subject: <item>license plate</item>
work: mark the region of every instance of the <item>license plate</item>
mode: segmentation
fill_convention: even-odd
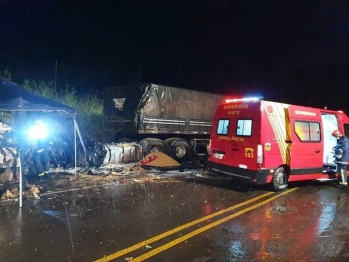
[[[219,153],[215,153],[214,152],[213,157],[219,159],[223,159],[224,154]]]

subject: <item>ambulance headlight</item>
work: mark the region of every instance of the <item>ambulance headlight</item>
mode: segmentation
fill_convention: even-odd
[[[44,123],[40,122],[41,123],[36,123],[36,124],[30,127],[27,133],[28,139],[32,140],[39,139],[43,139],[47,137],[48,135],[48,129],[46,125]]]

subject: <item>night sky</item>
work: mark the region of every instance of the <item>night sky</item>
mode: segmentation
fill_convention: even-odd
[[[349,1],[270,1],[186,0],[100,1],[48,0],[44,1],[18,0],[0,0],[0,72],[7,68],[12,74],[12,80],[20,84],[26,79],[53,81],[55,77],[55,66],[57,60],[57,86],[62,89],[67,83],[79,90],[102,90],[107,86],[123,85],[149,82],[228,94],[261,94],[268,100],[339,109],[349,110]]]

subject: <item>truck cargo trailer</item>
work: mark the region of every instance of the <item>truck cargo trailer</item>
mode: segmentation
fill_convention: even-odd
[[[207,145],[209,141],[211,128],[215,110],[224,97],[223,95],[189,89],[159,85],[149,83],[140,85],[107,87],[105,91],[104,108],[104,121],[106,132],[109,142],[127,142],[134,141],[139,142],[144,156],[154,151],[159,151],[167,154],[179,162],[198,160],[201,162],[206,160],[207,155]]]

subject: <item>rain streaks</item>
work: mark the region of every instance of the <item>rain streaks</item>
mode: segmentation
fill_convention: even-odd
[[[73,240],[71,228],[70,221],[67,208],[67,205],[66,204],[64,205],[66,214],[68,227],[69,231],[70,238],[73,254],[74,256],[75,254],[75,250]]]

